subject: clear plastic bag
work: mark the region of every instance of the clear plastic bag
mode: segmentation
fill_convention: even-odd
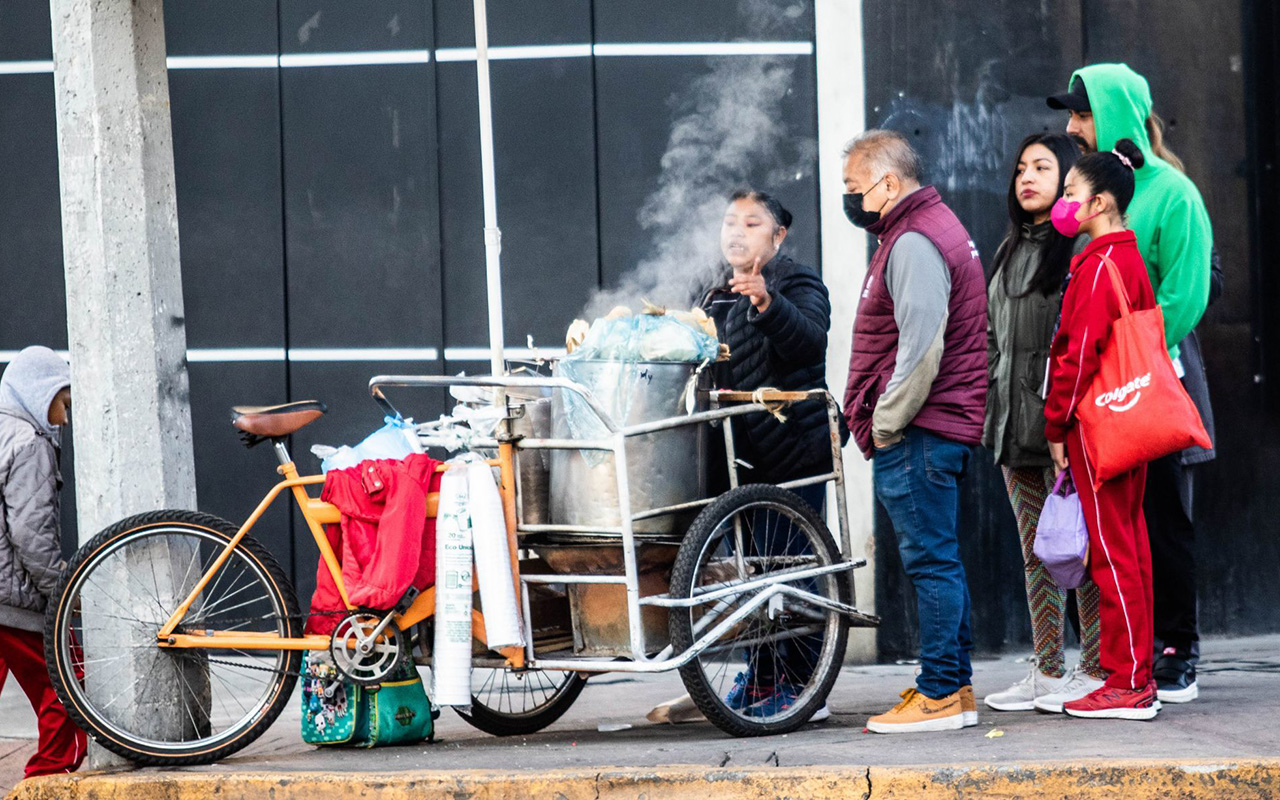
[[[716,359],[718,352],[718,342],[715,336],[673,315],[636,315],[597,319],[591,325],[582,343],[565,360],[580,359],[630,361],[697,362]]]
[[[644,313],[636,316],[618,315],[595,320],[580,345],[558,364],[559,374],[585,386],[617,425],[624,425],[629,415],[642,373],[641,362],[707,363],[715,360],[719,351],[719,341],[691,319],[686,320],[673,315]],[[565,392],[564,399],[567,423],[574,439],[603,439],[609,434],[596,414],[582,398],[571,392]],[[602,462],[608,455],[598,451],[583,451],[583,457],[594,466]],[[577,365],[585,361],[593,362],[591,370],[579,369]]]
[[[397,416],[386,416],[382,427],[372,433],[354,447],[346,446],[335,448],[319,445],[312,447],[312,453],[322,458],[321,469],[325,473],[331,470],[352,467],[367,459],[402,459],[413,452],[422,452],[416,429],[411,420],[405,420]]]

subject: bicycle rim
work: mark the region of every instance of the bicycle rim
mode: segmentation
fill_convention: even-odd
[[[489,711],[509,717],[527,716],[538,713],[553,705],[566,690],[576,675],[571,672],[534,670],[518,673],[505,669],[475,668],[473,672],[472,688],[473,704],[483,705]]]
[[[838,669],[843,641],[840,616],[791,595],[778,594],[758,607],[709,646],[690,665],[725,714],[751,725],[786,726],[793,718],[808,717],[825,698],[833,670]],[[693,594],[746,580],[756,581],[779,572],[829,565],[837,558],[829,534],[817,528],[794,508],[768,498],[743,504],[722,518],[706,537],[693,570]],[[760,591],[754,590],[695,607],[689,611],[693,641],[698,639],[752,600]],[[837,601],[841,597],[835,576],[782,582],[786,585]],[[773,694],[784,688],[790,696],[771,699]]]
[[[264,719],[278,713],[282,694],[294,684],[297,654],[280,650],[247,650],[236,648],[162,649],[156,645],[156,633],[226,547],[226,534],[187,524],[162,524],[125,533],[99,550],[73,574],[62,599],[56,646],[60,663],[82,680],[61,680],[72,701],[99,733],[124,748],[154,755],[189,755],[236,748],[237,740]],[[196,599],[176,633],[199,634],[207,630],[289,637],[293,629],[290,604],[270,570],[246,543],[237,548]]]

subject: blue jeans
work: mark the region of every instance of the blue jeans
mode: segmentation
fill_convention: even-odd
[[[957,536],[959,492],[957,487],[971,457],[971,448],[916,427],[909,427],[902,441],[874,453],[873,468],[875,493],[892,520],[904,569],[916,588],[919,621],[921,673],[916,681],[919,692],[933,699],[940,699],[971,683],[970,599]]]

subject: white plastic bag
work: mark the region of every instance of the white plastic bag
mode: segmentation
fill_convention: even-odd
[[[483,461],[476,460],[466,468],[475,562],[485,623],[486,644],[492,649],[524,645],[520,613],[516,598],[508,537],[501,497],[491,467]]]
[[[398,417],[386,416],[382,427],[372,433],[354,447],[342,446],[336,449],[323,445],[313,445],[312,453],[322,458],[321,468],[324,473],[332,470],[353,467],[365,460],[376,459],[402,459],[414,452],[424,452],[418,441],[416,429],[411,419],[407,420]]]

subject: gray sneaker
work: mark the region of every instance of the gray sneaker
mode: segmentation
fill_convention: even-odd
[[[1100,688],[1104,685],[1104,681],[1098,680],[1080,670],[1078,665],[1071,669],[1063,679],[1061,685],[1055,691],[1036,698],[1033,704],[1036,710],[1051,713],[1064,713],[1063,704],[1071,701],[1080,699]]]
[[[1036,698],[1058,691],[1065,682],[1066,678],[1053,678],[1040,672],[1036,661],[1032,660],[1028,674],[1022,679],[1003,691],[989,694],[984,698],[984,702],[989,708],[999,711],[1026,711],[1034,709]]]

